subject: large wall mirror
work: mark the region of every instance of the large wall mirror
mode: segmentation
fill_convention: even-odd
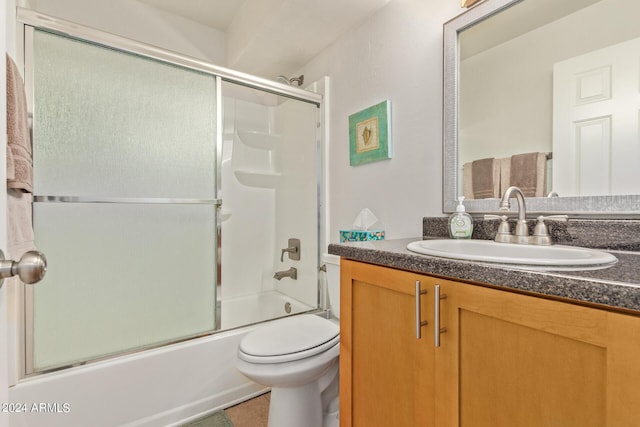
[[[624,0],[487,0],[444,25],[444,151],[443,212],[455,211],[457,197],[464,194],[466,207],[471,213],[494,212],[498,211],[498,199],[510,185],[516,185],[525,191],[528,212],[597,216],[640,217],[640,23],[640,2]]]

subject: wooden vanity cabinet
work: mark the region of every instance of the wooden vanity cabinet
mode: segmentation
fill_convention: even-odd
[[[416,316],[416,282],[425,277],[420,275],[346,260],[341,260],[341,292],[340,393],[340,426],[378,426],[409,427],[434,425],[434,369],[433,334],[430,322],[421,328],[421,338],[417,339]],[[433,304],[427,304],[428,293],[419,295],[421,302],[421,319],[433,318]]]
[[[368,427],[382,426],[545,427],[640,426],[640,318],[599,309],[456,282],[343,259],[341,266],[341,426]],[[421,339],[416,338],[416,281],[427,294],[420,295],[421,308],[420,319],[429,323],[421,328]],[[439,308],[440,346],[435,345],[435,286],[440,290]]]

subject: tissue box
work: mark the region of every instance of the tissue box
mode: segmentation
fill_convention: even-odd
[[[380,240],[384,240],[385,236],[385,230],[358,230],[352,229],[350,230],[340,230],[340,242],[353,241],[363,241]]]

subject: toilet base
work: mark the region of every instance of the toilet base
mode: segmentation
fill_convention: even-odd
[[[320,391],[318,389],[317,383],[313,383],[298,387],[272,388],[269,408],[268,427],[298,427],[302,426],[315,427],[322,427],[323,419],[323,411],[321,405]]]
[[[296,388],[272,388],[269,410],[268,423],[268,427],[339,427],[339,412],[336,405],[332,405],[328,412],[324,412],[320,404],[321,400],[317,391],[317,387],[311,384],[304,387]],[[295,406],[290,404],[291,400],[295,395],[296,401]],[[306,398],[299,400],[300,393],[306,394]],[[296,404],[302,401],[302,405]],[[285,404],[278,404],[281,402],[285,402]]]
[[[339,396],[336,396],[329,405],[326,411],[323,415],[323,427],[339,427]]]
[[[339,411],[338,386],[339,382],[338,371],[339,367],[337,360],[323,376],[321,380],[295,387],[272,387],[270,401],[268,423],[268,427],[339,427]]]

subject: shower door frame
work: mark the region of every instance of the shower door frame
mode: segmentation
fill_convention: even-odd
[[[36,29],[41,30],[126,53],[133,54],[216,76],[216,186],[213,202],[216,206],[216,224],[218,236],[220,232],[221,182],[221,170],[223,135],[222,81],[226,81],[296,100],[313,104],[318,108],[317,122],[320,123],[320,113],[323,109],[323,96],[312,92],[211,64],[203,61],[139,42],[26,9],[17,7],[18,31],[18,55],[22,57],[25,71],[24,78],[29,110],[33,112],[33,36]],[[151,345],[46,371],[34,372],[33,359],[33,292],[31,286],[24,286],[24,292],[17,292],[17,305],[22,311],[18,316],[15,333],[17,344],[13,366],[15,376],[11,375],[13,385],[21,379],[97,361],[113,358],[196,338],[201,336],[178,338],[170,342]],[[322,147],[322,133],[319,125],[316,134],[316,143],[318,147],[318,162],[317,166],[318,186],[318,228],[317,232],[318,256],[317,265],[321,263],[321,248],[324,238],[321,221],[324,195],[324,151]],[[328,307],[321,307],[320,285],[317,279],[318,299],[318,309],[323,310]],[[158,200],[141,199],[136,202],[157,203]],[[203,336],[222,332],[216,324],[216,329]],[[195,199],[187,203],[199,203]]]

